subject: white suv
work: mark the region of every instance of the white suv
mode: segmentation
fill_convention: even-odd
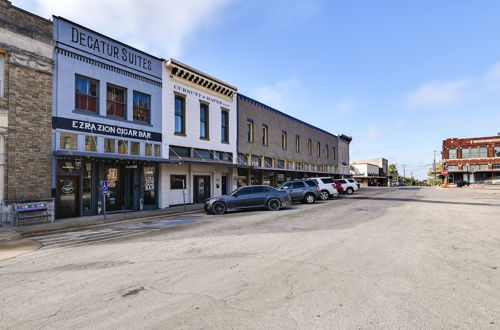
[[[358,185],[354,179],[338,179],[334,180],[337,181],[342,185],[344,192],[350,195],[355,191],[356,191],[359,189]]]
[[[312,180],[316,181],[320,189],[320,199],[323,200],[327,200],[330,196],[334,197],[338,197],[340,195],[339,194],[336,188],[335,189],[334,180],[330,177],[316,177],[312,178],[308,178],[308,180]]]

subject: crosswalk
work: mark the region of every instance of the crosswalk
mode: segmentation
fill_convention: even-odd
[[[123,238],[129,238],[135,236],[137,236],[159,230],[158,228],[151,228],[131,230],[129,229],[101,228],[97,228],[95,229],[90,229],[78,231],[53,234],[32,237],[32,239],[42,244],[42,250],[46,250],[85,245],[108,241]]]

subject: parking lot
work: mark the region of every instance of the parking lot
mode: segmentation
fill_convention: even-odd
[[[124,231],[143,230],[139,235],[39,250],[35,253],[0,261],[2,294],[1,323],[5,328],[62,327],[92,328],[253,329],[287,328],[296,329],[438,329],[449,328],[472,329],[495,329],[500,325],[500,253],[500,190],[481,188],[444,189],[403,187],[399,188],[366,188],[352,195],[310,205],[298,204],[276,212],[264,211],[236,212],[218,216],[201,214],[172,217],[158,221],[185,221],[175,226],[162,226],[160,222],[129,224],[111,228]],[[150,225],[154,230],[144,231]]]

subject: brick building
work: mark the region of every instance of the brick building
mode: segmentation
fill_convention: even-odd
[[[53,46],[51,21],[40,17],[14,6],[9,1],[0,0],[0,189],[0,199],[9,201],[51,198],[50,172],[51,168],[51,135]]]
[[[500,175],[500,134],[496,136],[467,138],[450,138],[443,141],[442,160],[443,158],[443,168],[447,169],[449,173],[449,183],[455,183],[459,181],[477,182],[489,179],[492,177]]]

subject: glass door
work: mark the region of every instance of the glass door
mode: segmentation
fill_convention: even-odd
[[[120,166],[106,166],[104,170],[104,177],[108,182],[108,193],[106,196],[106,210],[109,211],[122,210],[122,196],[120,180]]]
[[[79,176],[58,176],[57,183],[57,199],[56,218],[63,218],[76,217],[80,216],[79,184]]]
[[[144,194],[143,198],[144,204],[144,208],[155,208],[157,204],[156,199],[156,167],[151,166],[151,167],[143,167],[144,179]]]

